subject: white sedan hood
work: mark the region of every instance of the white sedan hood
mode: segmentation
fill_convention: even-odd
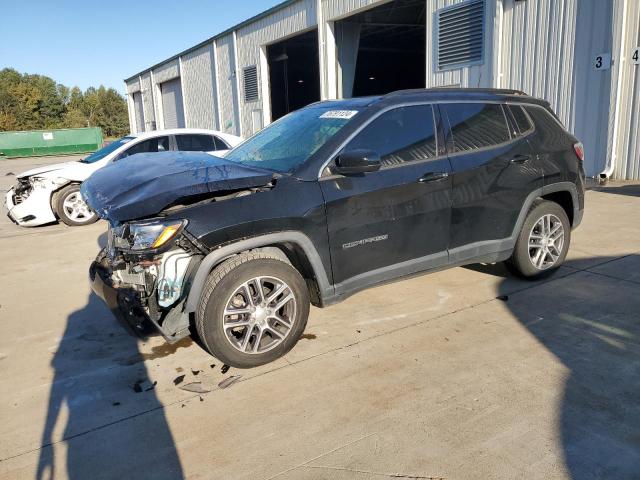
[[[96,170],[102,166],[101,163],[87,164],[75,161],[49,165],[29,170],[18,175],[17,178],[21,178],[35,176],[53,179],[56,178],[63,178],[72,181],[84,181]]]

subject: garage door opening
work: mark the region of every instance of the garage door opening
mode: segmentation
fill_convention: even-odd
[[[185,123],[183,101],[182,96],[180,78],[176,78],[176,79],[165,82],[161,84],[161,93],[163,114],[164,126],[165,129],[180,128],[185,128]]]
[[[274,121],[290,112],[320,100],[320,81],[318,47],[318,32],[314,30],[271,45],[267,47],[267,55],[269,66],[271,109],[271,116]]]
[[[385,94],[396,90],[425,87],[426,65],[426,2],[422,0],[397,0],[336,22],[336,38],[341,76],[340,85],[343,98],[371,95]]]

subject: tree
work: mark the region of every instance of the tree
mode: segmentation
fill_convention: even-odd
[[[42,75],[22,74],[13,69],[7,68],[0,70],[0,131],[6,131],[63,128],[74,128],[90,126],[100,127],[106,137],[121,136],[129,132],[128,111],[125,99],[114,89],[101,86],[97,88],[90,87],[84,92],[76,86],[70,88]]]

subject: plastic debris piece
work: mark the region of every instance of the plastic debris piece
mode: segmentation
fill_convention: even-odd
[[[154,381],[152,385],[150,385],[147,389],[146,387],[145,391],[149,391],[154,389],[158,382],[156,381]]]
[[[506,295],[501,295],[497,297],[495,297],[499,300],[504,301],[508,301],[509,299],[510,298]]]
[[[201,374],[201,370],[193,370],[192,368],[191,373],[195,376],[197,376],[200,372]]]
[[[203,386],[201,382],[193,382],[180,387],[183,390],[195,393],[208,393],[212,390]]]
[[[238,381],[242,378],[242,375],[239,375],[235,376],[231,376],[221,381],[218,385],[219,388],[224,389],[229,387]]]
[[[174,385],[178,385],[184,381],[185,376],[184,374],[176,377],[173,381]]]
[[[202,403],[204,400],[204,399],[201,395],[199,398]]]
[[[225,374],[229,371],[230,367],[231,366],[229,366],[225,364],[225,365],[222,366],[221,371],[224,375]]]
[[[141,386],[141,382],[137,382],[133,385],[133,389],[135,393],[140,393],[143,391]]]
[[[212,368],[215,368],[215,364],[211,364],[210,367],[210,368],[214,369]]]

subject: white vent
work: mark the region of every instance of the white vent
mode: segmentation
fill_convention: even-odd
[[[471,64],[478,63],[483,60],[484,30],[484,0],[475,0],[438,10],[438,33],[437,66],[439,70]]]
[[[244,87],[244,96],[245,102],[253,102],[259,99],[258,81],[257,74],[257,66],[246,67],[243,71]]]

